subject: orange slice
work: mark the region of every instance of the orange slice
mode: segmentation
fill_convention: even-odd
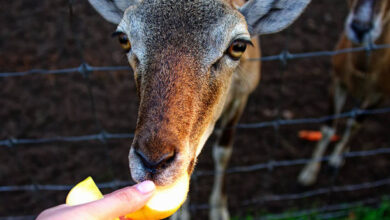
[[[174,183],[168,186],[162,187],[156,187],[156,191],[152,197],[143,208],[133,213],[127,214],[125,217],[132,220],[155,220],[167,218],[177,211],[186,199],[188,191],[189,185],[189,176],[186,174],[181,177]],[[88,178],[81,182],[71,189],[66,199],[66,204],[71,205],[77,205],[82,204],[103,198],[102,194],[90,176]]]
[[[133,213],[127,215],[124,217],[134,220],[152,220],[163,219],[168,217],[175,213],[185,201],[187,196],[189,185],[189,179],[188,175],[183,175],[174,183],[168,186],[164,187],[157,187],[154,195],[143,208]]]

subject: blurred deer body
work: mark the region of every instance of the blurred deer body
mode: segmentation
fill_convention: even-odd
[[[137,182],[151,179],[158,186],[168,186],[186,173],[191,174],[195,166],[197,157],[214,128],[217,120],[221,121],[217,141],[213,150],[213,155],[216,165],[215,183],[210,201],[210,218],[214,220],[229,218],[226,197],[223,190],[224,172],[232,150],[234,128],[242,113],[249,95],[256,87],[260,78],[260,67],[258,62],[250,62],[245,59],[260,57],[257,40],[250,40],[260,34],[267,34],[280,31],[293,22],[304,9],[310,0],[253,0],[246,3],[241,0],[89,0],[93,7],[107,20],[118,25],[116,30],[120,43],[127,53],[128,60],[134,72],[134,76],[140,101],[135,136],[130,149],[129,160],[131,176]],[[253,48],[249,47],[244,54],[248,44],[254,44]]]
[[[348,93],[358,101],[361,109],[366,109],[374,107],[379,104],[382,98],[390,95],[390,49],[367,52],[348,53],[336,55],[332,58],[333,71],[332,75],[331,106],[331,114],[340,114]],[[336,47],[336,50],[367,45],[374,41],[377,44],[390,44],[390,3],[386,0],[349,0],[350,12],[346,20],[345,29]],[[299,182],[305,185],[310,185],[314,183],[320,168],[320,163],[318,160],[323,156],[327,146],[336,130],[337,124],[337,119],[330,124],[322,128],[323,137],[318,143],[314,152],[312,161],[306,165],[299,177]],[[345,131],[341,139],[336,145],[329,162],[330,166],[337,168],[343,164],[342,155],[345,151],[348,141],[359,128],[359,123],[363,120],[362,116],[348,119]]]

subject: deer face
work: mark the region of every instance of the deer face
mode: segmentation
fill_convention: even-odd
[[[233,75],[240,64],[240,59],[250,41],[251,36],[279,31],[290,24],[304,9],[310,0],[252,0],[238,10],[230,2],[219,0],[164,0],[118,1],[89,0],[91,4],[108,20],[118,24],[117,33],[120,42],[126,51],[128,60],[133,69],[140,102],[135,135],[129,154],[129,161],[132,178],[136,181],[151,180],[162,186],[171,184],[184,173],[192,173],[197,157],[223,110],[224,104],[229,92]]]
[[[126,10],[124,17],[117,30],[126,34],[132,46],[131,50],[127,53],[129,61],[135,73],[140,103],[136,131],[129,158],[132,177],[137,181],[148,179],[152,179],[158,184],[168,184],[175,180],[178,174],[192,171],[197,156],[220,114],[229,88],[232,74],[239,64],[239,59],[251,38],[246,26],[244,17],[236,10],[220,2],[206,1],[195,4],[188,2],[158,2],[145,0],[136,7]]]
[[[349,0],[350,12],[346,21],[345,27],[346,33],[349,39],[356,44],[360,44],[369,42],[373,42],[379,38],[382,32],[384,22],[388,16],[390,4],[389,5],[388,0]]]

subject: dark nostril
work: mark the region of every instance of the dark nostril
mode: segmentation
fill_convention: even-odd
[[[135,154],[139,157],[143,165],[149,172],[154,173],[160,168],[164,169],[165,168],[171,163],[174,161],[176,154],[174,151],[167,153],[164,154],[156,159],[152,159],[147,156],[142,152],[138,150],[135,150]]]
[[[363,40],[363,37],[371,30],[372,26],[370,23],[355,21],[351,23],[351,28],[355,33],[359,39],[359,40]]]

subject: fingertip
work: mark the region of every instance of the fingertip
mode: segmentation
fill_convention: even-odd
[[[155,184],[152,181],[148,180],[143,182],[142,182],[136,185],[135,186],[138,191],[143,194],[149,194],[153,192],[156,188]]]

